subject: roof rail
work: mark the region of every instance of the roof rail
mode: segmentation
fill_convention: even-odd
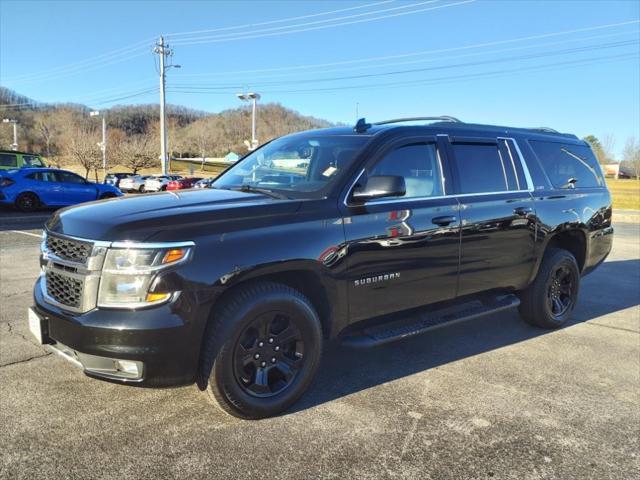
[[[542,132],[553,133],[561,133],[556,130],[548,127],[535,127],[533,128],[529,128],[529,130],[542,131]]]
[[[394,119],[377,122],[374,123],[374,125],[382,125],[394,123],[398,123],[412,121],[442,121],[458,123],[463,123],[458,119],[451,116],[428,116],[426,117],[411,117]]]

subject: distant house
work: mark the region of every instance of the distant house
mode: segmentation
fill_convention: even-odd
[[[224,158],[224,161],[227,163],[234,163],[238,161],[240,157],[239,155],[233,152],[229,152]]]

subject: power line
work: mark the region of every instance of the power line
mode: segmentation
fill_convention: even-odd
[[[442,0],[424,0],[420,2],[367,12],[309,22],[283,26],[258,29],[252,29],[252,34],[258,34],[293,28],[297,28],[344,20],[371,15],[380,14],[385,12],[401,10],[416,7],[427,4],[439,3]],[[239,33],[220,34],[182,39],[176,39],[175,43],[189,42],[203,40],[213,40],[221,38],[225,38],[248,35],[244,32]],[[254,27],[252,24],[247,27]]]
[[[417,13],[445,8],[472,3],[477,0],[464,0],[443,5],[413,10],[406,12],[399,12],[372,18],[362,19],[325,25],[321,25],[313,27],[301,28],[280,32],[276,32],[252,34],[240,34],[233,37],[208,39],[204,37],[200,40],[187,39],[183,40],[177,40],[173,44],[186,45],[190,45],[225,42],[285,35],[296,33],[304,32],[355,24],[374,21]],[[338,17],[332,20],[340,20]],[[289,27],[296,27],[295,24]]]
[[[469,67],[490,64],[524,60],[554,56],[572,54],[590,51],[634,45],[639,44],[634,40],[632,41],[615,42],[606,44],[592,45],[582,47],[516,56],[478,61],[436,66],[391,71],[347,76],[323,78],[298,79],[292,80],[269,82],[252,82],[252,87],[258,87],[278,85],[331,82],[342,80],[349,80],[406,74],[455,68]],[[217,87],[182,85],[175,85],[182,88],[188,87],[205,89]]]
[[[168,34],[167,37],[181,36],[205,33],[210,33],[220,31],[224,31],[247,28],[253,28],[259,26],[281,23],[288,21],[299,20],[338,13],[342,12],[355,10],[359,9],[368,8],[379,5],[391,3],[395,2],[395,0],[384,0],[378,2],[346,8],[312,14],[269,21],[256,23],[252,23],[234,26],[194,31],[180,32]]]
[[[638,53],[630,53],[613,56],[605,56],[578,60],[566,62],[559,62],[548,64],[499,70],[469,74],[404,81],[373,84],[354,85],[322,88],[317,89],[273,90],[263,91],[267,94],[317,94],[356,89],[362,90],[395,87],[400,86],[427,85],[432,85],[457,81],[461,81],[472,80],[480,78],[487,78],[527,72],[561,69],[565,67],[570,67],[612,62],[622,60],[632,59],[636,60],[640,57]],[[228,92],[199,92],[175,90],[170,90],[175,93],[184,93],[188,94],[193,93],[211,95],[223,94],[228,95]]]
[[[128,46],[98,55],[92,58],[52,68],[44,71],[18,75],[11,77],[4,77],[2,81],[10,82],[14,82],[26,80],[27,81],[32,78],[40,79],[53,77],[67,74],[69,72],[83,71],[88,68],[109,61],[113,62],[114,60],[118,62],[124,61],[132,57],[128,56],[122,57],[136,51],[147,49],[149,44],[153,39],[142,40]],[[134,56],[141,56],[139,54]]]
[[[149,38],[109,52],[106,52],[95,57],[64,65],[43,71],[13,76],[14,77],[3,77],[3,81],[10,83],[19,82],[23,84],[29,84],[38,83],[47,80],[62,78],[78,74],[103,68],[117,63],[121,63],[130,60],[143,56],[149,45],[155,39]],[[390,3],[395,0],[386,0],[380,2],[349,8],[336,10],[298,17],[294,17],[264,22],[256,25],[280,23],[294,19],[307,18],[324,15],[361,8],[370,7]],[[228,30],[248,27],[246,24],[221,28]],[[180,31],[172,35],[181,35]],[[295,27],[295,24],[285,28]],[[340,16],[334,20],[340,20]],[[428,0],[431,1],[441,1],[439,0]],[[185,34],[192,32],[182,32]]]
[[[495,41],[478,43],[455,47],[381,56],[369,57],[358,59],[330,62],[261,69],[241,70],[222,72],[198,73],[176,75],[176,78],[181,77],[214,76],[232,75],[248,73],[262,73],[299,70],[311,68],[318,68],[354,64],[420,56],[443,53],[508,44],[572,34],[630,25],[635,24],[640,24],[640,19],[610,24],[606,24],[548,33]]]

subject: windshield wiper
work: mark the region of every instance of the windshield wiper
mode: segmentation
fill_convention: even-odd
[[[289,197],[281,193],[268,189],[254,186],[247,184],[243,184],[238,187],[233,187],[232,189],[250,193],[259,193],[267,195],[273,198],[280,199],[289,199]]]

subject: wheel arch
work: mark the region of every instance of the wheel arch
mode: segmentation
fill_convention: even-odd
[[[535,267],[530,280],[531,282],[536,277],[545,254],[551,248],[560,248],[569,251],[575,258],[581,274],[584,270],[587,257],[587,228],[583,225],[562,225],[557,228],[550,234],[546,237],[537,259]]]
[[[219,282],[224,283],[225,290],[216,300],[215,304],[218,304],[231,294],[250,282],[269,281],[284,284],[298,291],[308,298],[320,318],[324,336],[328,338],[336,336],[340,328],[334,320],[341,315],[341,303],[336,282],[314,262],[306,261],[296,261],[284,263],[268,264],[231,274],[230,278],[224,278]]]
[[[31,194],[35,196],[37,200],[39,205],[43,205],[44,206],[46,205],[39,194],[32,190],[29,189],[18,192],[14,197],[14,203],[16,203],[20,196],[24,195],[25,194]]]

